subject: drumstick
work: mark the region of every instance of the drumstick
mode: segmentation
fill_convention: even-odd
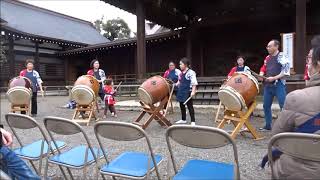
[[[117,86],[115,90],[116,92],[117,90],[120,86],[122,84],[122,80]]]
[[[249,69],[249,70],[253,75],[263,79],[266,79],[266,77],[258,74],[255,72]]]
[[[186,105],[188,101],[193,97],[191,96],[182,104],[185,105]]]

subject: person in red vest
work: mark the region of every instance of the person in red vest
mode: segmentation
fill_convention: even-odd
[[[37,92],[39,88],[41,93],[43,97],[43,93],[44,93],[42,86],[43,81],[41,79],[39,73],[35,70],[34,69],[34,61],[31,59],[27,59],[25,63],[26,67],[26,69],[25,69],[20,72],[20,76],[22,76],[26,77],[31,80],[32,84],[32,90],[33,94],[32,95],[31,110],[31,114],[34,118],[37,114]],[[26,112],[21,112],[24,113]]]
[[[104,118],[106,118],[108,109],[110,110],[112,118],[113,117],[117,117],[116,111],[114,106],[116,102],[114,97],[116,94],[116,90],[114,90],[113,83],[112,79],[106,79],[105,82],[104,90],[105,96],[104,98],[105,102]]]

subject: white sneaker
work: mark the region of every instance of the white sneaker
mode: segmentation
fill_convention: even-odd
[[[195,126],[196,125],[195,122],[191,122],[191,126]]]
[[[114,112],[112,112],[111,115],[113,118],[115,116]]]
[[[185,120],[180,120],[175,123],[177,124],[186,124],[188,122]]]

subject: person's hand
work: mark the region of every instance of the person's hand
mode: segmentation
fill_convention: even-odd
[[[265,79],[267,80],[265,81],[269,82],[273,82],[277,79],[274,77],[269,77]]]
[[[192,91],[190,96],[193,97],[195,96],[196,92]]]
[[[13,141],[12,134],[9,132],[1,128],[0,129],[0,130],[2,134],[2,141],[5,146],[9,146],[11,145]]]

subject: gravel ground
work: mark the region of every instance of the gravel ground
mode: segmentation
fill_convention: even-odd
[[[258,168],[261,158],[267,151],[267,144],[270,137],[270,132],[263,132],[262,135],[266,138],[258,141],[253,140],[249,134],[247,137],[238,136],[236,140],[238,151],[241,175],[241,179],[270,179],[270,174],[269,170],[261,170]],[[231,146],[224,147],[219,149],[203,150],[189,148],[173,143],[174,147],[174,151],[180,168],[189,158],[200,158],[212,160],[232,162],[232,151]],[[167,158],[169,154],[167,150],[167,146],[165,140],[165,129],[159,126],[156,122],[152,122],[146,130],[146,132],[150,138],[154,152],[163,156],[164,160],[159,167],[160,174],[162,179],[167,179],[173,172],[171,163],[169,163]],[[61,108],[67,101],[69,97],[49,97],[43,98],[39,97],[38,102],[38,115],[35,119],[42,124],[44,116],[56,116],[66,118],[72,118],[73,110]],[[127,149],[131,150],[146,151],[146,145],[140,140],[134,143],[124,142],[119,143],[117,142],[107,140],[105,142],[105,146],[108,150],[111,159],[122,152]],[[215,127],[218,125],[212,121],[214,116],[211,109],[208,109],[207,113],[196,113],[196,120],[198,125],[211,126]],[[139,112],[129,111],[118,111],[118,118],[107,118],[107,120],[127,122],[132,122],[139,114]],[[37,139],[40,137],[36,131],[32,130],[24,130],[17,133],[22,136],[22,141],[27,143]],[[84,140],[78,135],[71,136],[56,136],[59,140],[63,140],[69,145],[84,143]],[[93,146],[99,146],[93,132],[93,123],[89,126],[82,126],[89,138]],[[4,119],[4,114],[8,112],[9,108],[9,102],[1,96],[1,122],[6,126]],[[62,179],[62,174],[55,165],[49,165],[49,176],[55,179]],[[262,118],[255,117],[251,122],[257,128],[263,126],[264,122]],[[172,122],[180,119],[180,113],[177,112],[173,114],[169,114],[167,118]],[[86,176],[90,179],[94,179],[95,166],[91,165]],[[76,178],[77,179],[84,179],[81,170],[71,170]],[[156,174],[154,171],[148,179],[156,179]],[[226,130],[231,130],[231,125],[226,127]],[[15,140],[13,148],[17,147],[17,143]],[[102,117],[102,112],[101,110],[98,117]]]

